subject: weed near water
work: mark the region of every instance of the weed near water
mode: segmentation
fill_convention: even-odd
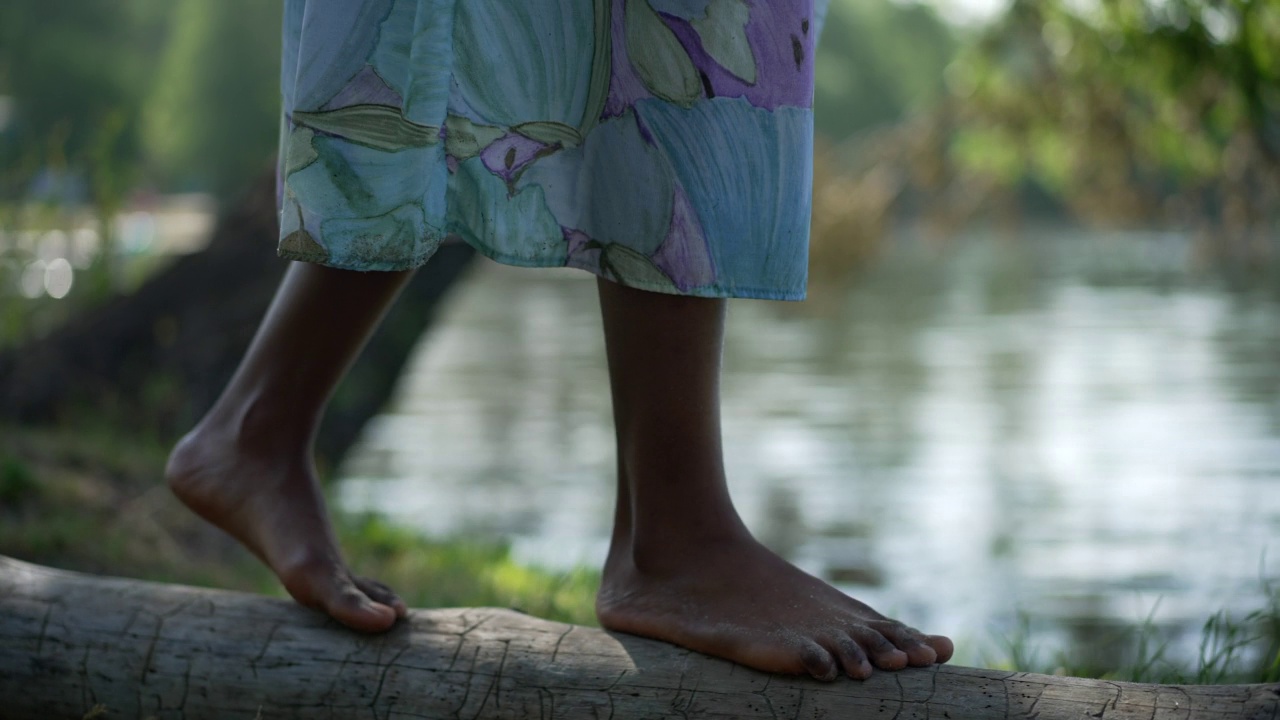
[[[1147,683],[1204,685],[1209,684],[1280,683],[1280,588],[1265,578],[1262,584],[1264,599],[1262,606],[1243,615],[1222,609],[1209,616],[1200,627],[1196,654],[1193,660],[1175,659],[1171,650],[1172,636],[1154,622],[1155,609],[1140,623],[1120,628],[1100,642],[1112,652],[1099,653],[1096,647],[1074,645],[1053,654],[1051,661],[1044,659],[1039,650],[1028,614],[1020,614],[1014,632],[1002,640],[996,659],[986,658],[981,663],[990,667],[1048,674]],[[1098,661],[1100,655],[1113,658],[1113,662]]]

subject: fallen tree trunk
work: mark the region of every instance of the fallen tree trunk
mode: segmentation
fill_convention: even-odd
[[[416,610],[392,632],[379,636],[358,635],[290,602],[245,594],[83,575],[0,558],[0,715],[13,720],[92,717],[157,718],[661,718],[1039,718],[1175,718],[1271,720],[1280,716],[1280,685],[1190,686],[1146,685],[945,666],[875,674],[869,681],[823,683],[799,677],[768,675],[659,642],[542,620],[501,609]]]
[[[53,424],[91,412],[101,415],[98,420],[126,418],[133,433],[148,434],[168,442],[189,429],[211,406],[238,365],[289,263],[276,257],[275,169],[267,168],[247,190],[242,198],[219,216],[206,249],[176,259],[133,292],[86,309],[47,335],[0,352],[0,420],[22,424]],[[450,287],[465,273],[476,253],[465,242],[446,242],[404,289],[329,404],[316,444],[322,466],[334,467],[356,440],[363,425],[385,404],[403,367]]]

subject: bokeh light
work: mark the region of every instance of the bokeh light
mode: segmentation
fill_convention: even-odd
[[[27,265],[23,271],[19,283],[19,289],[23,296],[29,299],[39,298],[45,292],[45,278],[46,264],[41,260],[35,260]]]
[[[43,287],[50,297],[60,299],[68,294],[73,284],[74,272],[71,264],[66,258],[58,257],[47,264],[44,275]]]

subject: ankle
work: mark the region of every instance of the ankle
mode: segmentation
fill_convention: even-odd
[[[310,447],[318,422],[318,415],[300,410],[295,406],[269,400],[260,393],[245,397],[232,399],[225,396],[219,400],[191,433],[214,443],[234,446],[237,451],[253,455],[277,455],[305,451]]]
[[[755,539],[741,522],[732,524],[701,526],[672,523],[642,532],[635,532],[627,537],[614,537],[606,565],[618,569],[626,568],[644,575],[659,577],[687,572],[690,566],[704,562],[710,558],[732,554],[756,543]]]

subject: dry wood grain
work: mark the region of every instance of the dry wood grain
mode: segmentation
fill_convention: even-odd
[[[0,557],[0,717],[14,720],[80,718],[100,705],[103,718],[373,718],[550,719],[587,718],[943,718],[958,720],[996,718],[1080,719],[1275,720],[1280,717],[1280,685],[1192,686],[1145,685],[946,666],[875,674],[869,681],[823,683],[799,677],[767,675],[655,641],[541,620],[503,609],[416,610],[394,630],[382,636],[358,635],[290,602],[251,595],[87,575],[51,569]]]

